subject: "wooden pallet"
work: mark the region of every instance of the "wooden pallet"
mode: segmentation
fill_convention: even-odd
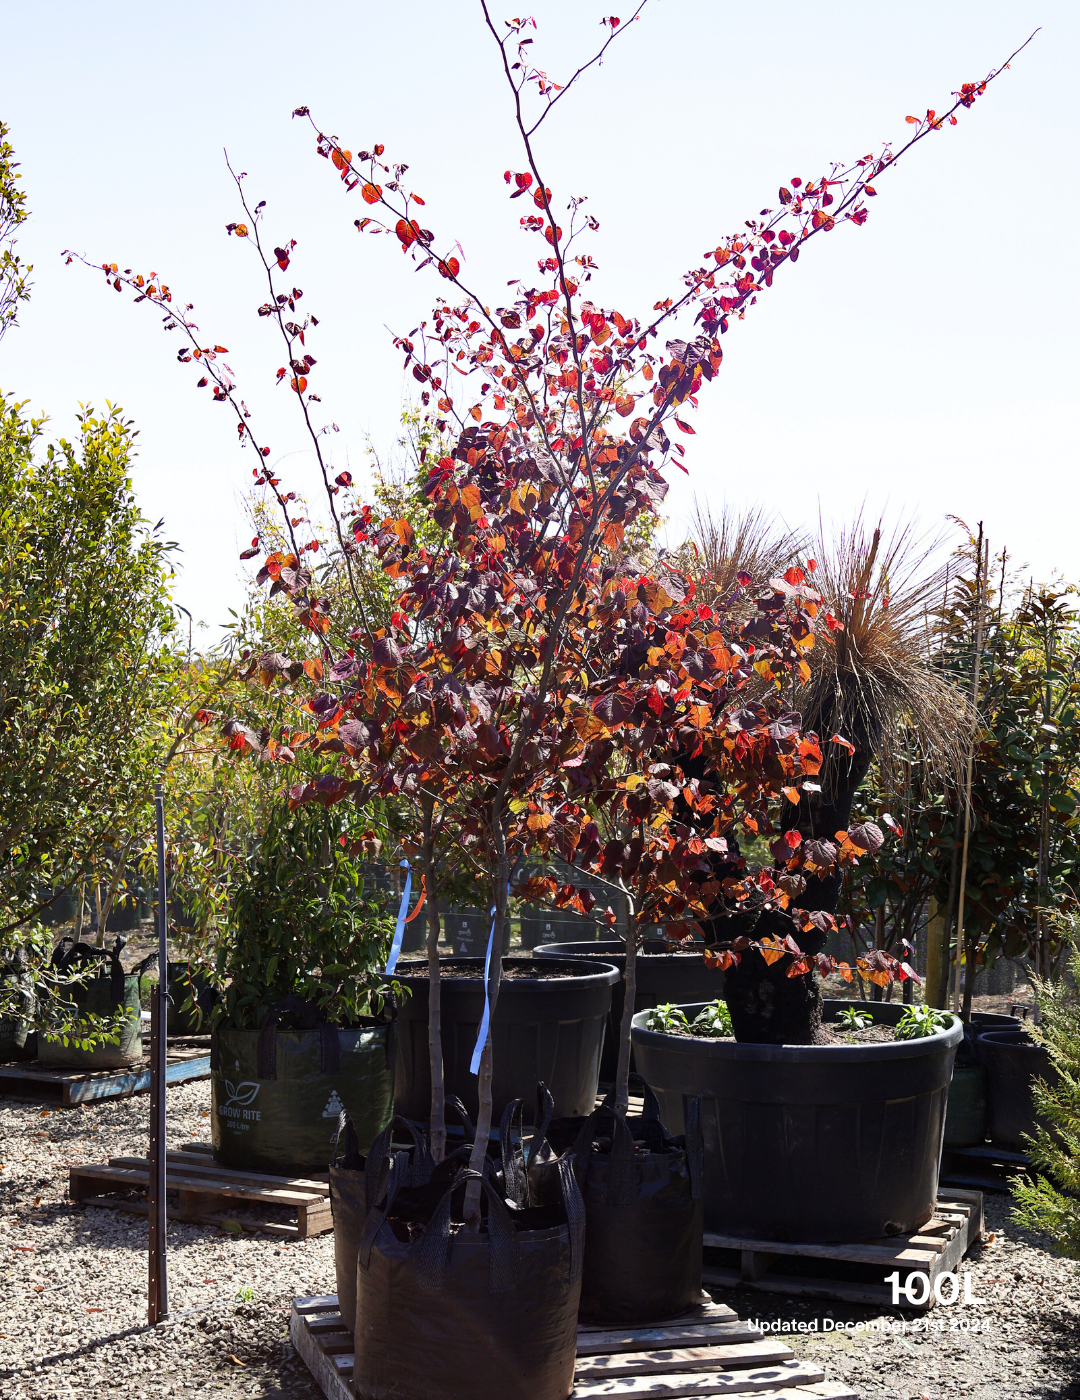
[[[939,1192],[934,1216],[915,1233],[850,1244],[805,1244],[751,1240],[705,1232],[705,1286],[745,1287],[792,1296],[836,1299],[847,1302],[891,1307],[892,1287],[881,1280],[898,1269],[901,1289],[910,1272],[928,1273],[931,1284],[928,1300],[917,1312],[934,1306],[933,1282],[940,1273],[958,1270],[962,1258],[983,1233],[982,1194],[976,1191],[950,1189]]]
[[[1029,1154],[1000,1148],[989,1141],[962,1148],[944,1148],[941,1182],[950,1189],[956,1187],[1003,1193],[1011,1192],[1010,1179],[1018,1174],[1030,1171],[1032,1166]]]
[[[168,1208],[171,1219],[232,1225],[300,1240],[332,1230],[333,1224],[327,1175],[314,1174],[308,1178],[292,1178],[226,1168],[214,1163],[209,1143],[187,1143],[179,1150],[166,1153],[166,1191],[177,1193],[177,1206]],[[149,1163],[142,1157],[115,1157],[106,1164],[74,1165],[69,1168],[69,1192],[71,1200],[146,1215],[147,1202],[117,1198],[107,1193],[146,1190],[149,1180]],[[248,1209],[252,1206],[287,1208],[296,1212],[296,1223],[237,1217],[236,1208]]]
[[[678,1319],[632,1328],[581,1326],[578,1331],[575,1385],[570,1400],[589,1400],[641,1396],[662,1400],[696,1396],[754,1395],[759,1400],[856,1400],[858,1394],[842,1383],[826,1381],[821,1367],[796,1359],[787,1344],[761,1335],[761,1331],[740,1321],[731,1308],[705,1300],[700,1307]],[[327,1400],[352,1400],[353,1340],[338,1310],[336,1295],[294,1299],[290,1322],[290,1336]]]
[[[74,1107],[80,1104],[106,1098],[125,1097],[150,1090],[149,1054],[145,1054],[141,1062],[127,1068],[106,1070],[68,1069],[43,1065],[36,1061],[0,1064],[0,1096],[56,1104],[62,1107]],[[208,1048],[182,1043],[169,1047],[167,1054],[166,1083],[173,1084],[208,1077],[210,1073],[210,1058]]]

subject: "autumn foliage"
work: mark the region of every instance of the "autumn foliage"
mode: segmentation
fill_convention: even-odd
[[[306,733],[326,759],[322,777],[290,787],[291,804],[385,797],[416,808],[440,816],[442,852],[463,850],[487,886],[500,930],[512,874],[525,855],[556,855],[629,895],[637,925],[658,924],[676,941],[713,926],[707,960],[729,967],[755,946],[768,964],[787,957],[789,976],[832,970],[831,960],[801,953],[799,932],[835,926],[831,913],[799,904],[808,879],[856,862],[881,844],[882,831],[868,823],[805,841],[789,819],[821,773],[824,750],[847,739],[804,731],[797,704],[815,646],[828,647],[838,624],[813,584],[814,560],[765,580],[742,574],[724,597],[701,603],[692,580],[662,559],[646,568],[626,545],[636,518],[659,512],[671,466],[686,470],[694,409],[723,366],[723,337],[818,236],[865,222],[878,185],[901,156],[958,119],[998,74],[961,88],[948,110],[917,118],[907,142],[781,184],[771,207],[717,238],[669,297],[630,312],[603,305],[592,285],[596,267],[590,247],[599,224],[578,199],[559,199],[540,168],[532,138],[591,62],[560,86],[531,62],[531,20],[512,20],[500,31],[481,5],[511,96],[522,166],[500,176],[518,226],[534,243],[534,261],[501,306],[464,268],[453,234],[434,229],[425,202],[381,144],[356,149],[330,134],[305,105],[299,108],[362,236],[379,234],[436,279],[438,295],[429,318],[393,343],[415,382],[423,422],[439,445],[417,464],[438,548],[419,543],[408,519],[380,518],[326,454],[311,337],[316,325],[293,281],[294,240],[266,237],[263,204],[252,204],[237,177],[242,216],[226,232],[249,248],[272,293],[258,307],[282,348],[274,379],[294,395],[318,462],[340,568],[348,580],[376,560],[397,591],[389,621],[368,617],[359,588],[350,589],[357,624],[339,636],[320,579],[317,539],[298,539],[294,502],[216,344],[206,341],[161,278],[103,264],[110,285],[157,309],[186,342],[178,357],[232,414],[239,441],[257,454],[254,478],[278,507],[290,547],[266,552],[256,538],[244,557],[261,557],[259,578],[290,602],[297,624],[322,641],[319,668],[278,657],[252,659],[276,683],[302,686]],[[782,913],[791,932],[762,939],[716,936],[714,925],[748,907]],[[586,911],[594,901],[589,891],[537,876],[521,892]],[[289,750],[228,721],[228,741],[287,766]],[[885,982],[911,971],[885,954],[861,974]],[[740,853],[739,840],[766,839],[770,860],[753,870]],[[599,58],[630,25],[609,16]]]

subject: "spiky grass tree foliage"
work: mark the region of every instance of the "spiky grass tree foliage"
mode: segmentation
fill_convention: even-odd
[[[1058,1252],[1080,1260],[1080,993],[1080,944],[1074,943],[1080,932],[1080,918],[1073,914],[1070,922],[1074,948],[1070,961],[1073,986],[1065,979],[1055,981],[1033,980],[1042,1019],[1032,1034],[1048,1050],[1056,1078],[1052,1082],[1037,1080],[1034,1087],[1035,1106],[1042,1123],[1030,1144],[1030,1156],[1039,1173],[1034,1181],[1018,1176],[1010,1183],[1018,1206],[1013,1216],[1019,1224],[1049,1236]]]
[[[860,517],[831,541],[819,539],[813,582],[828,604],[807,649],[803,681],[792,693],[792,709],[800,713],[802,729],[820,735],[823,762],[816,784],[805,785],[787,814],[784,827],[828,852],[841,832],[849,830],[854,796],[877,758],[885,775],[893,770],[897,753],[913,741],[925,766],[946,782],[954,782],[964,766],[963,735],[971,729],[963,692],[932,666],[926,618],[939,603],[945,586],[944,567],[933,566],[934,547],[922,544],[909,524],[886,536],[880,523],[872,528]],[[818,1036],[822,1011],[820,989],[813,977],[790,978],[793,954],[768,964],[759,952],[749,950],[728,975],[727,999],[739,1038],[781,1043],[812,1043]],[[799,897],[800,908],[814,915],[835,916],[843,872],[835,865],[822,873],[805,872],[806,887]],[[812,924],[805,918],[797,940],[804,956],[822,954],[831,923],[824,917]],[[764,912],[754,933],[787,933],[780,915]],[[870,853],[881,843],[881,830],[869,823],[861,827]],[[887,976],[873,965],[865,969],[872,979]]]
[[[708,502],[695,498],[688,542],[680,552],[680,561],[697,586],[697,596],[703,602],[716,609],[733,595],[746,597],[738,581],[741,573],[761,582],[782,573],[791,565],[806,557],[809,540],[802,532],[791,530],[779,523],[771,513],[758,505],[737,511],[725,503],[715,512]]]

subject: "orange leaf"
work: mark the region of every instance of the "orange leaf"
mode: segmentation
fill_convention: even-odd
[[[447,278],[456,278],[460,270],[460,264],[457,258],[451,257],[438,263],[438,269],[441,275]]]
[[[782,943],[777,938],[763,940],[759,946],[759,951],[767,964],[771,965],[780,959],[787,951]]]
[[[303,670],[305,675],[310,679],[316,682],[321,681],[323,673],[323,664],[321,660],[315,659],[308,659],[303,662]]]
[[[238,237],[244,237],[248,236],[248,227],[243,223],[238,223],[235,227],[233,231]]]
[[[294,378],[290,381],[291,387],[295,392],[302,393],[306,390],[307,384],[307,379],[302,376]]]
[[[634,398],[630,395],[623,395],[616,399],[614,405],[617,413],[623,417],[628,416],[633,412],[635,404]]]
[[[684,434],[695,435],[696,431],[693,427],[676,417],[674,421],[676,425]]]
[[[382,190],[380,186],[367,182],[362,186],[361,191],[362,196],[365,201],[370,204],[377,203],[380,199],[382,194]]]

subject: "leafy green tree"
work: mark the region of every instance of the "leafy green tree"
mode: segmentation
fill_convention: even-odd
[[[1080,1260],[1080,999],[1076,990],[1080,983],[1080,946],[1073,942],[1070,966],[1074,985],[1070,988],[1064,979],[1054,982],[1036,978],[1035,988],[1041,1014],[1040,1024],[1031,1032],[1048,1051],[1055,1074],[1052,1082],[1037,1080],[1034,1087],[1035,1106],[1042,1123],[1030,1145],[1031,1159],[1040,1172],[1033,1181],[1021,1176],[1011,1182],[1016,1205],[1015,1219],[1025,1227],[1048,1234],[1059,1252]],[[1075,914],[1066,924],[1074,938],[1080,930]]]
[[[168,645],[175,623],[169,597],[168,547],[148,530],[135,502],[129,473],[135,433],[117,410],[81,412],[79,440],[41,446],[45,419],[27,417],[22,403],[0,396],[0,596],[0,938],[42,913],[56,892],[93,869],[125,842],[136,808],[152,796],[153,778],[168,750],[161,719],[174,695],[177,662]]]
[[[333,1024],[348,1024],[370,1010],[394,924],[365,891],[363,817],[350,803],[327,808],[312,804],[292,813],[278,802],[236,882],[230,924],[217,943],[216,973],[223,992],[213,1016],[239,1027],[258,1027],[268,1007],[291,994],[325,1010]]]
[[[16,323],[19,303],[28,299],[30,286],[28,279],[32,267],[23,262],[15,250],[16,230],[28,217],[25,192],[19,188],[18,164],[14,159],[14,149],[6,139],[10,128],[0,119],[0,339],[9,326]]]

